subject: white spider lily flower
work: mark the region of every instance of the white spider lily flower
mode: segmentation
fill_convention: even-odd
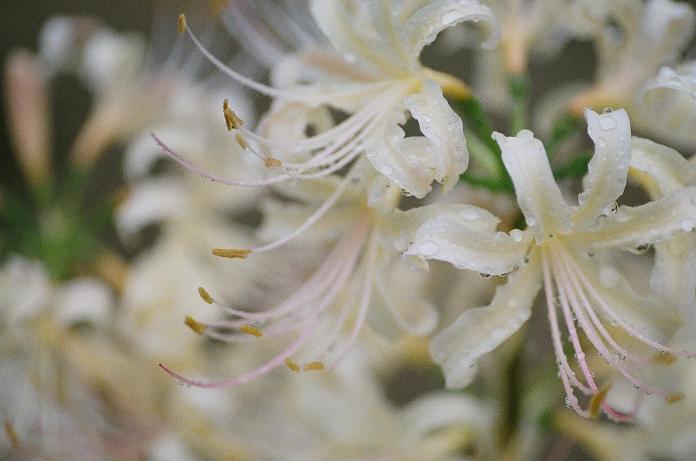
[[[652,115],[652,120],[659,126],[661,131],[675,137],[679,140],[691,139],[696,129],[696,60],[675,68],[667,67],[662,67],[655,77],[645,84],[637,101],[646,106],[646,114]]]
[[[254,259],[256,254],[275,249],[295,238],[299,245],[330,246],[330,250],[314,273],[293,293],[271,308],[257,312],[249,311],[221,302],[202,288],[198,290],[206,302],[220,306],[228,318],[215,322],[199,322],[188,317],[187,324],[197,333],[219,340],[233,343],[250,341],[260,337],[295,337],[287,347],[262,366],[241,376],[216,382],[201,382],[185,378],[162,366],[165,370],[185,384],[206,388],[228,387],[247,382],[286,364],[292,371],[308,371],[335,367],[349,354],[366,322],[379,331],[391,336],[399,329],[414,335],[424,335],[433,330],[437,321],[437,311],[421,294],[428,274],[403,265],[398,252],[407,246],[403,231],[413,220],[405,221],[403,212],[394,208],[400,196],[398,188],[389,186],[386,193],[367,196],[364,184],[371,169],[364,160],[358,167],[369,172],[363,176],[355,170],[344,178],[332,176],[282,189],[282,193],[294,201],[268,201],[264,207],[267,219],[261,231],[262,236],[276,240],[251,250],[215,249],[212,253],[225,257]],[[383,200],[390,203],[383,208],[375,207],[375,200]],[[317,210],[317,202],[327,198]]]
[[[302,51],[294,58],[306,68],[282,88],[266,86],[242,75],[224,64],[203,47],[194,34],[187,28],[189,36],[214,65],[238,82],[282,102],[274,108],[283,111],[286,104],[298,103],[310,107],[331,107],[345,111],[350,115],[331,129],[302,139],[289,140],[264,137],[246,128],[231,112],[227,112],[228,128],[234,131],[244,147],[265,161],[266,165],[279,169],[280,173],[263,180],[228,179],[202,172],[176,153],[169,152],[174,159],[212,179],[239,186],[264,185],[299,179],[313,179],[327,176],[349,165],[364,153],[375,168],[407,193],[421,198],[431,190],[431,183],[436,180],[451,188],[468,165],[468,154],[461,121],[444,99],[441,88],[460,95],[468,92],[468,87],[453,77],[425,68],[418,59],[422,49],[434,40],[441,30],[467,20],[486,24],[490,30],[485,46],[491,46],[497,41],[497,26],[490,10],[475,0],[451,0],[404,2],[362,2],[322,0],[311,2],[310,9],[315,22],[330,43],[317,43],[315,48]],[[406,137],[400,125],[405,122],[407,112],[418,121],[423,136]]]
[[[595,144],[595,150],[577,207],[568,205],[554,180],[543,145],[529,130],[523,130],[515,137],[493,134],[501,147],[504,162],[514,184],[519,204],[528,225],[526,230],[514,229],[508,233],[495,231],[498,220],[485,210],[463,205],[458,211],[444,212],[418,229],[407,254],[447,261],[460,267],[494,275],[512,273],[505,285],[499,287],[489,307],[466,310],[454,323],[436,336],[431,345],[431,354],[444,368],[449,387],[460,387],[469,383],[475,375],[477,359],[503,342],[529,318],[532,303],[543,282],[553,345],[568,404],[579,414],[587,416],[601,409],[615,419],[627,418],[606,403],[591,371],[576,326],[577,322],[590,343],[604,359],[642,393],[652,393],[673,402],[677,395],[647,385],[635,377],[636,365],[642,366],[651,359],[630,352],[613,337],[605,322],[611,322],[637,340],[663,354],[690,356],[695,354],[666,346],[654,339],[679,324],[679,316],[653,299],[635,293],[617,270],[600,264],[591,255],[601,251],[638,249],[685,234],[696,228],[696,187],[687,187],[641,206],[617,206],[616,201],[625,188],[631,156],[629,116],[623,110],[598,114],[588,109],[585,113],[589,134]],[[584,382],[577,377],[564,352],[559,320],[567,329]],[[573,388],[595,397],[589,411],[582,409]]]
[[[674,65],[692,38],[696,29],[696,14],[688,3],[669,0],[649,0],[645,2],[629,0],[612,1],[602,0],[582,0],[574,4],[579,18],[576,24],[584,24],[594,38],[599,61],[596,80],[592,87],[573,97],[570,103],[572,112],[580,115],[585,107],[625,107],[630,114],[634,129],[644,131],[652,135],[674,140],[675,134],[671,124],[659,120],[672,109],[663,106],[658,121],[653,112],[647,110],[640,96],[645,84],[655,76],[661,67]],[[687,135],[679,138],[686,144],[690,139]]]

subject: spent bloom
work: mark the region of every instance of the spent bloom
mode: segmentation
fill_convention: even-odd
[[[585,113],[589,134],[595,144],[595,149],[577,206],[568,205],[553,177],[543,145],[530,131],[524,130],[514,137],[493,133],[502,150],[503,160],[514,184],[518,202],[528,226],[526,230],[514,229],[508,233],[496,231],[497,219],[486,210],[462,205],[458,211],[444,212],[418,229],[407,253],[444,261],[488,275],[510,274],[507,283],[499,288],[489,306],[465,311],[452,325],[436,336],[431,345],[432,356],[444,367],[449,387],[460,387],[469,383],[475,374],[477,359],[503,342],[529,319],[532,302],[543,282],[554,349],[561,379],[567,395],[566,403],[578,413],[587,416],[603,410],[612,418],[627,418],[604,401],[605,391],[598,386],[588,363],[576,325],[580,326],[589,342],[606,361],[641,392],[658,395],[670,402],[678,400],[679,395],[649,386],[636,377],[636,370],[653,360],[629,351],[617,341],[614,327],[627,333],[636,340],[666,356],[690,356],[694,354],[666,346],[654,338],[678,324],[680,317],[653,299],[636,293],[617,270],[601,263],[597,253],[615,250],[644,250],[652,244],[670,239],[691,231],[696,227],[696,188],[685,187],[640,206],[617,206],[616,201],[624,191],[631,159],[631,135],[627,113],[622,110],[598,114],[588,109]],[[567,329],[584,382],[576,376],[563,348],[561,324]],[[582,409],[573,388],[593,396],[589,410]]]
[[[290,180],[320,178],[341,170],[364,153],[375,168],[410,195],[422,197],[430,191],[434,179],[451,188],[468,164],[468,153],[459,117],[453,112],[442,95],[443,91],[460,96],[468,94],[468,87],[456,78],[424,67],[418,59],[422,49],[434,40],[441,30],[464,21],[484,22],[490,30],[486,46],[494,45],[498,30],[490,10],[475,0],[457,0],[430,2],[350,2],[332,1],[311,1],[310,10],[314,21],[325,37],[317,37],[314,44],[289,57],[302,70],[283,78],[282,85],[268,86],[250,79],[226,66],[206,49],[186,26],[185,18],[181,15],[180,26],[215,66],[238,82],[276,100],[269,116],[305,126],[309,124],[297,107],[338,109],[348,114],[347,118],[328,130],[300,139],[271,139],[247,129],[229,106],[225,108],[226,119],[240,144],[263,160],[267,166],[280,170],[278,174],[262,180],[227,179],[207,174],[207,178],[241,186],[272,184]],[[408,113],[417,120],[423,136],[406,136],[400,125],[406,122]],[[171,156],[183,164],[203,173],[176,153],[170,152]]]

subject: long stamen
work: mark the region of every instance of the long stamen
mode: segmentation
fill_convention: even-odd
[[[552,340],[557,361],[559,365],[559,370],[562,383],[566,393],[566,404],[569,406],[579,415],[586,417],[590,415],[580,407],[577,397],[574,394],[573,389],[570,383],[571,378],[581,386],[584,386],[577,379],[567,363],[567,359],[563,350],[556,312],[556,304],[553,292],[553,281],[545,253],[541,256],[544,281],[544,287],[552,336]],[[542,247],[542,252],[547,253],[547,249]]]
[[[596,333],[593,327],[582,312],[578,310],[578,318],[585,333],[599,353],[637,389],[642,389],[648,393],[653,393],[667,399],[672,395],[668,392],[648,386],[633,375],[627,366],[610,352]],[[568,270],[569,266],[566,264],[561,264],[559,268],[559,275],[564,280],[564,284],[570,285],[569,278],[572,278]],[[571,291],[569,295],[572,304],[579,304],[575,293]],[[562,261],[568,261],[568,256]],[[557,253],[561,253],[559,249]],[[559,254],[559,258],[563,257]]]
[[[581,282],[605,313],[622,328],[637,339],[656,350],[675,355],[690,358],[696,357],[696,352],[675,349],[664,345],[656,341],[649,338],[638,331],[614,313],[611,308],[597,291],[587,277],[578,266],[576,262],[571,257],[566,257],[565,260],[569,266],[577,276]]]
[[[345,358],[352,348],[364,324],[368,308],[370,304],[376,268],[377,246],[377,234],[373,232],[370,240],[367,257],[367,263],[364,283],[362,289],[362,295],[357,317],[348,340],[342,349],[337,353],[337,357],[332,363],[330,368],[333,369]]]

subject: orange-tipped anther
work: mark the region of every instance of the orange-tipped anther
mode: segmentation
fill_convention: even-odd
[[[300,367],[291,359],[290,358],[286,358],[285,361],[286,366],[291,370],[294,372],[298,372],[300,371]]]
[[[282,166],[282,162],[280,160],[270,157],[268,157],[264,159],[265,166],[268,168],[277,168]]]
[[[205,302],[209,304],[213,304],[214,300],[205,288],[202,287],[198,287],[198,292],[200,296]]]
[[[593,396],[590,402],[589,409],[590,414],[592,418],[597,418],[600,413],[602,403],[604,402],[611,387],[611,383],[601,389],[595,394]]]
[[[684,399],[685,395],[682,393],[674,393],[667,396],[666,395],[665,401],[670,404],[678,402]]]
[[[237,115],[229,106],[229,100],[225,99],[223,102],[223,112],[226,124],[228,131],[232,131],[233,129],[237,129],[243,125],[243,120],[237,116]]]
[[[677,359],[675,355],[668,352],[660,351],[655,356],[652,360],[656,363],[667,365],[674,363]]]
[[[319,361],[312,361],[312,362],[305,363],[303,367],[303,371],[319,371],[324,369],[325,367],[323,362]]]
[[[186,30],[187,26],[186,18],[184,14],[180,14],[178,17],[177,24],[177,29],[179,34],[181,34]]]
[[[246,325],[242,325],[239,330],[245,333],[256,337],[259,338],[263,336],[263,332],[258,328],[248,324]]]
[[[235,259],[246,259],[251,252],[251,250],[245,249],[225,249],[217,248],[211,250],[211,253],[216,256],[221,257]]]
[[[184,323],[195,332],[200,335],[201,334],[202,334],[206,331],[207,327],[206,325],[200,323],[191,317],[186,315]]]

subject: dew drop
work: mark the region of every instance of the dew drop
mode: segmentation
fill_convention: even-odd
[[[651,245],[649,244],[643,244],[636,247],[629,249],[629,253],[630,252],[637,255],[642,255],[646,253],[651,247]]]
[[[419,244],[418,250],[420,254],[426,257],[431,257],[437,254],[440,250],[440,246],[434,242],[430,241],[426,241]]]
[[[490,278],[491,276],[491,274],[483,273],[481,273],[479,274],[481,278],[486,279]]]
[[[635,384],[633,385],[634,389],[640,389],[640,385],[639,384]]]
[[[388,166],[386,166],[381,169],[382,174],[383,174],[387,176],[392,175],[394,171],[393,168],[392,168]]]
[[[524,234],[521,230],[517,229],[512,229],[509,234],[512,239],[516,242],[518,242],[522,241]]]
[[[615,200],[605,206],[602,211],[602,215],[604,216],[608,216],[612,215],[617,212],[618,208],[618,204]]]
[[[476,220],[479,216],[479,212],[473,209],[466,209],[460,212],[460,214],[463,219],[470,221]]]

